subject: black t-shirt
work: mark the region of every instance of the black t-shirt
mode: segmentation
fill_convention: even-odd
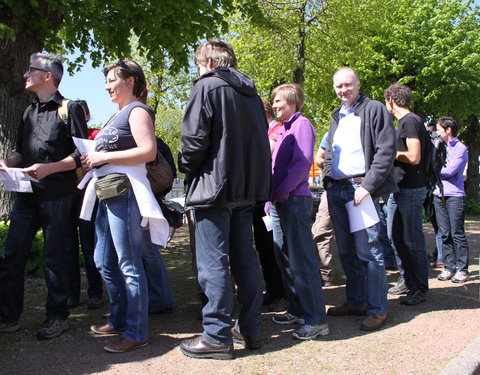
[[[399,120],[399,125],[397,131],[397,151],[408,151],[406,143],[407,138],[420,140],[421,150],[421,157],[419,165],[408,164],[395,159],[394,166],[394,170],[395,178],[398,184],[399,188],[418,188],[426,186],[426,169],[425,162],[427,159],[428,134],[419,116],[411,112],[410,112]]]

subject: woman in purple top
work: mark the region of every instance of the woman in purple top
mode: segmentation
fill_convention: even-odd
[[[274,89],[272,94],[273,106],[277,117],[283,121],[284,128],[280,133],[272,157],[272,192],[270,213],[273,223],[274,249],[277,262],[281,271],[286,296],[289,302],[289,308],[286,313],[275,315],[272,320],[278,324],[287,324],[298,323],[302,325],[299,329],[293,332],[293,338],[307,340],[329,333],[321,283],[310,229],[311,225],[310,218],[312,203],[311,193],[308,184],[309,171],[313,161],[313,150],[315,142],[315,132],[311,123],[300,112],[304,102],[304,92],[298,84],[283,84]]]
[[[469,250],[464,228],[465,206],[464,197],[465,195],[463,173],[468,160],[468,152],[465,146],[461,143],[457,137],[459,128],[457,123],[453,117],[441,117],[437,123],[437,131],[447,145],[447,160],[446,165],[442,168],[440,176],[444,187],[444,197],[441,197],[438,187],[434,192],[434,203],[436,216],[439,230],[442,234],[442,244],[444,271],[437,276],[437,279],[443,281],[450,280],[456,283],[462,283],[468,280],[468,266]]]

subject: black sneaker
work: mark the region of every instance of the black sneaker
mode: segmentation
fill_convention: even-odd
[[[396,285],[395,286],[388,289],[388,294],[395,295],[407,294],[409,291],[405,283],[405,280],[403,276],[400,276],[397,281]]]
[[[416,305],[418,304],[426,301],[426,297],[425,293],[418,289],[417,290],[410,292],[407,296],[403,297],[400,298],[400,303],[406,305]]]
[[[61,334],[69,329],[67,318],[62,320],[58,319],[46,318],[43,324],[41,329],[37,333],[37,338],[40,340],[45,340],[53,338],[61,335]]]
[[[10,323],[4,322],[0,322],[0,333],[9,333],[18,331],[20,328],[18,321],[14,321],[16,322],[8,322]]]
[[[296,316],[287,312],[286,313],[274,315],[272,318],[273,323],[284,325],[289,324],[293,324],[295,323],[303,325],[305,324],[304,318]]]

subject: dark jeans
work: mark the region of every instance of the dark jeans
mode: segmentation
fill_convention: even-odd
[[[253,207],[253,203],[232,203],[229,207],[215,208],[195,209],[194,213],[196,224],[196,256],[198,271],[198,280],[204,292],[208,298],[208,302],[203,309],[203,337],[208,341],[215,344],[232,344],[232,332],[233,292],[230,272],[232,273],[238,288],[237,298],[242,306],[237,322],[241,332],[245,335],[255,336],[260,334],[261,319],[262,289],[260,266],[257,254],[253,246],[252,223]]]
[[[275,297],[284,297],[284,291],[280,270],[276,262],[274,252],[273,234],[272,231],[268,232],[262,219],[265,215],[264,208],[264,203],[256,203],[253,216],[253,223],[255,246],[259,256],[265,283],[266,294]]]
[[[312,198],[308,196],[291,196],[286,201],[272,205],[270,212],[273,223],[274,247],[277,263],[281,271],[285,291],[289,304],[288,312],[294,315],[304,317],[306,324],[315,325],[328,323],[325,311],[325,305],[320,276],[318,270],[318,264],[311,232],[311,219]]]
[[[379,239],[384,255],[384,261],[386,266],[395,266],[397,262],[396,259],[395,252],[391,244],[390,238],[388,234],[387,223],[387,218],[388,214],[387,203],[380,203],[380,208],[378,212],[380,221]]]
[[[11,213],[9,230],[5,244],[5,259],[1,260],[0,267],[0,321],[7,322],[13,322],[18,320],[23,310],[24,286],[24,279],[26,263],[31,249],[33,239],[38,229],[42,227],[44,238],[44,250],[43,259],[46,283],[48,291],[46,305],[47,317],[58,319],[66,319],[69,314],[66,305],[70,287],[69,262],[72,258],[72,254],[67,254],[73,250],[72,243],[76,235],[75,200],[74,194],[51,200],[42,200],[34,193],[19,193],[15,202]]]
[[[99,298],[101,299],[103,291],[103,285],[101,276],[94,262],[94,254],[96,238],[95,237],[95,221],[93,220],[96,216],[98,206],[97,202],[92,215],[92,220],[89,221],[78,219],[78,227],[81,249],[83,254],[86,274],[88,285],[87,293],[89,298]]]
[[[392,233],[392,243],[401,261],[401,266],[403,267],[405,280],[407,287],[411,290],[420,290],[423,292],[428,292],[428,260],[425,239],[423,232],[423,204],[425,200],[426,192],[426,188],[418,188],[414,189],[401,189],[399,192],[391,194],[388,203],[388,218]]]
[[[457,270],[468,272],[469,256],[469,252],[468,245],[464,229],[465,206],[464,197],[445,197],[445,206],[443,206],[441,198],[434,196],[434,202],[437,222],[442,236],[442,242],[443,262],[447,270],[454,272]]]
[[[347,279],[346,288],[347,302],[356,306],[367,306],[369,313],[387,314],[387,286],[383,252],[379,240],[380,223],[378,223],[368,228],[351,233],[348,214],[345,204],[353,200],[357,185],[335,185],[328,187],[328,199],[330,215],[333,221],[340,258]],[[379,212],[379,204],[375,202],[375,207]]]

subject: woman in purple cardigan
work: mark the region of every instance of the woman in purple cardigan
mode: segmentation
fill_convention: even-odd
[[[273,106],[277,118],[283,121],[284,128],[280,133],[272,157],[272,192],[270,213],[273,223],[274,246],[275,256],[281,272],[289,307],[287,313],[274,315],[273,321],[278,324],[301,324],[300,328],[293,332],[293,338],[307,340],[329,333],[321,282],[310,229],[311,225],[310,221],[312,204],[312,198],[308,183],[309,171],[313,161],[313,152],[315,141],[315,132],[311,123],[300,112],[304,103],[304,92],[298,84],[283,84],[274,89],[272,94]]]

